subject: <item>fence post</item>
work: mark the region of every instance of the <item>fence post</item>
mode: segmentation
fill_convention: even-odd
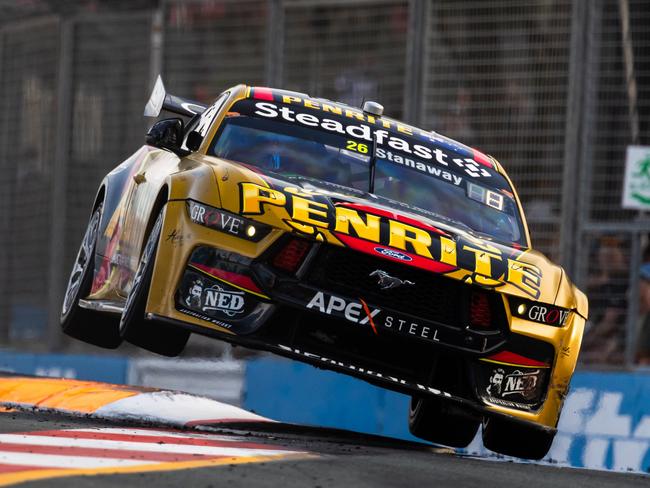
[[[284,16],[284,6],[282,0],[268,0],[268,7],[269,11],[268,15],[267,42],[265,75],[265,79],[268,86],[277,87],[283,84],[283,70],[284,32],[285,27]]]
[[[583,120],[582,110],[585,103],[585,84],[586,40],[589,15],[589,3],[575,0],[572,4],[571,23],[571,33],[569,67],[569,79],[565,128],[563,177],[560,231],[560,261],[570,275],[574,276],[576,269],[576,262],[575,258],[577,235],[576,225],[577,215],[580,207],[577,203],[577,188],[579,167],[589,162],[580,159],[581,153],[580,144]]]
[[[52,176],[51,215],[52,215],[49,252],[48,323],[47,339],[50,350],[59,349],[62,343],[62,335],[60,329],[59,322],[61,303],[67,280],[67,263],[65,262],[66,228],[67,183],[70,147],[72,102],[72,72],[74,21],[70,19],[63,19],[60,24],[60,54],[57,81],[56,148]]]
[[[563,190],[566,196],[567,192],[575,195],[575,218],[572,222],[574,228],[568,232],[573,238],[569,243],[570,258],[573,262],[572,277],[577,284],[582,287],[586,286],[586,274],[589,255],[588,249],[579,249],[579,245],[585,241],[585,229],[590,226],[591,217],[590,215],[592,188],[593,158],[593,141],[599,101],[597,96],[600,72],[599,60],[601,55],[601,41],[598,37],[602,20],[602,3],[597,0],[590,2],[582,2],[577,0],[573,3],[585,5],[585,20],[583,28],[585,35],[582,68],[584,72],[582,79],[582,85],[578,88],[582,90],[581,120],[578,137],[575,142],[577,152],[576,156],[580,162],[576,169],[578,187],[571,187],[567,185]]]
[[[420,126],[422,118],[424,72],[427,34],[429,8],[427,0],[409,0],[409,13],[407,45],[407,59],[406,66],[410,68],[405,73],[404,98],[404,121]]]
[[[2,270],[2,279],[0,279],[0,344],[8,345],[11,314],[10,308],[11,304],[9,285],[10,277],[8,272],[10,260],[10,237],[4,234],[0,238],[0,270]],[[4,110],[0,115],[1,125],[4,129],[0,131],[0,170],[7,175],[8,155],[8,136],[6,128],[9,126],[11,115],[8,110]],[[0,224],[2,229],[9,229],[11,194],[4,192],[0,197]],[[4,88],[5,59],[4,58],[5,33],[4,29],[0,31],[0,93],[2,93]]]

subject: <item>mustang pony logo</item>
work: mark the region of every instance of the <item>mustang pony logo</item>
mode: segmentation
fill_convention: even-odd
[[[368,275],[372,277],[376,276],[378,279],[378,284],[382,290],[386,290],[396,288],[403,285],[414,285],[415,283],[408,280],[403,280],[391,276],[386,272],[382,270],[376,270],[372,272]]]
[[[540,298],[542,273],[538,266],[519,260],[524,252],[514,249],[505,249],[483,239],[469,235],[453,236],[428,224],[381,209],[370,207],[362,203],[332,202],[320,192],[289,186],[279,189],[243,181],[240,185],[240,206],[239,213],[243,216],[269,214],[281,219],[288,228],[321,241],[343,244],[353,249],[365,252],[372,251],[377,244],[403,252],[413,266],[443,274],[455,273],[459,271],[469,274],[456,278],[474,282],[485,287],[499,287],[507,283],[519,289],[534,298]],[[403,261],[403,257],[385,256]]]

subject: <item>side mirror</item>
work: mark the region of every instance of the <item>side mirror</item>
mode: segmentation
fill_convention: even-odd
[[[146,144],[155,147],[169,150],[180,155],[183,153],[180,146],[183,138],[183,121],[179,118],[171,118],[156,122],[149,130],[145,138]]]
[[[187,135],[186,146],[190,151],[197,151],[199,148],[203,140],[203,136],[199,132],[195,131],[192,131]]]

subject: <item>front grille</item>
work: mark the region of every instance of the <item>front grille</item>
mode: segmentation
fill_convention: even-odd
[[[469,323],[469,301],[472,288],[459,281],[420,269],[367,254],[335,246],[323,246],[314,262],[306,279],[307,283],[322,289],[353,298],[361,298],[370,303],[424,319],[460,328]],[[369,275],[376,270],[382,270],[399,279],[411,281],[415,285],[403,285],[397,288],[382,290],[378,287],[377,278]],[[489,301],[493,327],[497,328],[505,323],[505,316],[503,306],[497,294],[489,293],[490,297]]]
[[[351,297],[359,297],[369,302],[388,308],[449,325],[460,326],[462,319],[459,312],[463,307],[463,298],[464,286],[459,282],[422,270],[363,253],[333,246],[323,246],[307,280],[320,288],[333,291]],[[381,290],[377,283],[377,278],[369,275],[376,270],[382,270],[399,279],[411,281],[415,285],[405,285],[388,290]]]

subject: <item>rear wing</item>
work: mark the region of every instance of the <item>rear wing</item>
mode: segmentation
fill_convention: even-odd
[[[161,76],[159,74],[149,99],[144,110],[144,116],[149,117],[158,117],[163,110],[177,114],[190,117],[203,113],[207,107],[205,104],[166,93]]]

